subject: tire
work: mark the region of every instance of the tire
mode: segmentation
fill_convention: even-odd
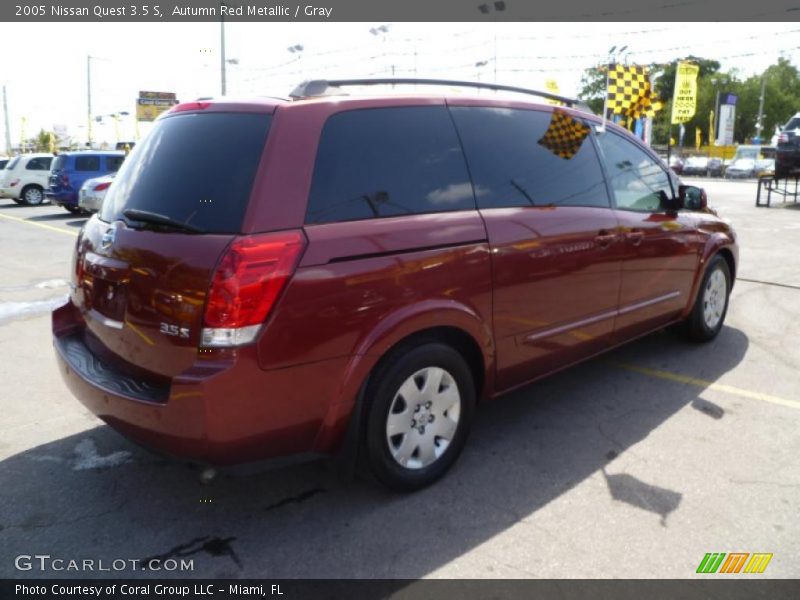
[[[34,206],[41,205],[44,201],[45,197],[43,188],[37,185],[31,184],[24,187],[21,192],[20,198],[23,203]]]
[[[696,342],[708,342],[715,338],[722,328],[727,311],[731,286],[731,273],[727,262],[721,255],[715,255],[709,262],[701,284],[695,304],[687,321],[685,331],[688,338]]]
[[[364,397],[367,404],[366,427],[363,437],[365,461],[370,472],[383,484],[393,489],[406,492],[421,489],[439,479],[454,463],[465,445],[475,409],[475,385],[471,371],[463,357],[451,347],[438,341],[424,341],[421,345],[401,348],[379,365],[370,380]]]
[[[81,209],[77,206],[64,205],[63,208],[69,212],[75,214],[81,213]]]

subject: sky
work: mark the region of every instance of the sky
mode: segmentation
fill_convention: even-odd
[[[479,80],[544,90],[547,79],[556,79],[561,95],[576,96],[584,69],[606,62],[611,48],[627,46],[624,58],[631,63],[669,62],[690,54],[720,61],[724,70],[736,68],[745,77],[761,71],[784,56],[800,67],[800,23],[299,23],[225,23],[228,96],[287,95],[298,82],[309,78],[376,77],[395,76]],[[87,55],[91,66],[92,115],[100,116],[129,111],[119,122],[120,139],[132,139],[135,132],[133,117],[138,90],[175,92],[181,101],[220,94],[220,23],[94,23],[69,24],[45,23],[0,23],[0,36],[6,50],[0,81],[7,89],[10,137],[16,146],[23,132],[26,137],[64,125],[70,135],[85,141],[87,125]],[[113,120],[107,117],[92,126],[97,141],[116,142]],[[0,119],[0,147],[5,147],[5,129]],[[375,35],[369,31],[384,24],[388,32]],[[303,51],[290,53],[287,48],[300,44]],[[146,134],[147,123],[139,131]]]

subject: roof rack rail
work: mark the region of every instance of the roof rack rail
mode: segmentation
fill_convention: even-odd
[[[575,107],[592,112],[585,103],[579,100],[547,92],[512,86],[478,82],[438,79],[402,78],[378,78],[376,79],[306,80],[299,85],[288,95],[294,99],[300,99],[325,95],[329,88],[335,88],[351,86],[376,85],[431,85],[488,89],[498,91],[507,91],[530,95],[560,102],[570,107]]]

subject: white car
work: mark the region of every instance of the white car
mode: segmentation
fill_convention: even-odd
[[[40,153],[15,156],[0,173],[0,198],[9,198],[18,203],[24,203],[32,205],[40,205],[45,199],[44,191],[49,185],[48,180],[53,154],[47,153]]]
[[[103,200],[114,178],[115,174],[112,174],[86,180],[79,190],[78,207],[84,211],[89,212],[98,212],[102,205]]]

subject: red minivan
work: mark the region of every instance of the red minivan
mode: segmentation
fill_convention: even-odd
[[[444,474],[463,448],[477,404],[650,332],[681,322],[692,340],[711,340],[722,327],[738,258],[734,231],[707,207],[704,191],[682,185],[654,153],[624,130],[576,108],[479,95],[434,94],[350,96],[336,92],[347,82],[317,82],[299,89],[292,100],[269,99],[200,101],[178,105],[162,118],[126,159],[99,213],[88,221],[75,244],[70,301],[53,312],[53,335],[60,371],[74,395],[110,426],[144,446],[213,466],[336,453],[354,447],[360,463],[385,484],[404,491],[420,488]]]

